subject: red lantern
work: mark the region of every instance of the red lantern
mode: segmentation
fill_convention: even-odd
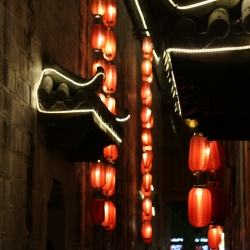
[[[143,186],[142,184],[141,186],[141,190],[144,197],[150,197],[152,195],[152,191],[151,188],[146,191]]]
[[[111,161],[115,161],[118,157],[118,149],[116,145],[115,144],[111,144],[111,145],[104,147],[103,152],[103,154],[106,160]]]
[[[152,93],[150,85],[148,82],[143,82],[141,86],[141,98],[144,99],[145,99],[151,95],[152,95]]]
[[[104,227],[108,227],[112,225],[114,222],[114,215],[115,207],[113,202],[111,201],[105,201],[104,208],[104,220],[101,225]]]
[[[195,187],[190,190],[188,198],[188,212],[189,222],[195,227],[204,227],[208,225],[210,221],[211,215],[211,195],[209,190],[205,188],[199,187]]]
[[[94,50],[102,50],[105,44],[105,37],[106,31],[105,27],[101,24],[94,24],[92,31],[91,45]]]
[[[141,172],[142,174],[149,173],[151,172],[152,166],[153,156],[153,152],[151,151],[147,151],[142,154],[141,167]]]
[[[218,245],[219,246],[221,239],[221,232],[219,226],[209,226],[208,235],[208,246],[213,249],[217,249]]]
[[[91,200],[90,211],[90,218],[92,223],[95,224],[101,224],[103,222],[104,218],[104,200],[102,199],[93,199]]]
[[[92,0],[91,3],[91,10],[94,16],[95,15],[100,15],[100,16],[104,14],[105,10],[105,0]]]
[[[208,140],[207,142],[207,138],[202,136],[202,134],[197,134],[195,133],[190,142],[189,157],[189,167],[190,169],[193,173],[195,175],[205,171],[206,170],[208,165],[210,148],[208,147],[210,146]]]
[[[151,106],[152,104],[152,95],[151,95],[145,99],[142,99],[142,104],[147,106]]]
[[[110,63],[107,63],[105,69],[105,78],[103,84],[103,91],[108,94],[112,93],[116,91],[117,81],[117,73],[116,66],[114,64]]]
[[[110,231],[114,229],[116,225],[116,208],[114,205],[114,209],[113,214],[112,224],[111,224],[107,227],[105,227],[105,230]]]
[[[147,83],[152,84],[153,80],[153,72],[152,72],[148,75],[142,75],[142,82],[149,82]]]
[[[142,123],[146,123],[150,121],[150,118],[152,113],[151,109],[147,106],[143,106],[141,109],[141,119]]]
[[[152,242],[152,237],[151,237],[147,239],[143,238],[145,239],[143,239],[146,245],[147,244],[151,244]]]
[[[109,111],[113,114],[116,115],[116,104],[115,99],[109,96],[108,95],[105,99],[105,102],[104,102]]]
[[[147,173],[143,175],[142,178],[142,185],[145,190],[145,191],[149,191],[151,189],[152,181],[152,175],[149,173]]]
[[[146,128],[150,129],[153,128],[154,122],[154,117],[152,113],[149,120],[147,123],[142,123],[142,128]]]
[[[152,41],[151,37],[147,36],[145,36],[144,38],[143,36],[142,43],[142,52],[146,54],[148,54],[152,53],[153,48],[152,45]]]
[[[106,28],[105,40],[105,44],[102,50],[106,57],[105,59],[108,58],[113,57],[113,56],[116,52],[116,36],[113,30],[109,28],[107,30]]]
[[[146,197],[145,197],[142,202],[142,210],[145,214],[146,215],[150,215],[152,212],[152,200],[150,198]]]
[[[97,67],[99,67],[99,66],[103,68],[105,73],[105,68],[106,64],[105,60],[101,58],[94,60],[92,64],[92,73],[93,77],[95,75],[97,71]]]
[[[100,162],[93,162],[91,165],[91,185],[95,188],[101,188],[105,185],[106,175],[106,169],[104,164]]]
[[[103,54],[103,57],[108,61],[112,61],[116,56],[116,51],[114,54],[110,55]]]
[[[116,180],[114,177],[113,182],[111,189],[106,193],[107,192],[103,193],[104,195],[109,197],[113,195],[115,190],[115,180]]]
[[[152,236],[152,226],[150,221],[146,221],[142,224],[141,233],[142,233],[142,237],[145,239],[150,239]]]
[[[143,150],[143,152],[148,151],[152,151],[152,146],[153,142],[151,130],[149,129],[143,129],[142,132],[142,137],[141,135]]]
[[[141,69],[142,75],[146,76],[150,76],[152,72],[152,64],[149,59],[145,58],[142,60],[141,67]]]
[[[105,96],[101,93],[97,93],[97,94],[100,98],[103,103],[105,102]]]
[[[110,27],[114,27],[116,22],[116,17],[117,13],[116,2],[115,0],[106,0],[105,7],[105,13],[103,15],[103,22],[105,26]]]
[[[218,167],[216,171],[212,172],[210,172],[210,175],[218,176],[222,176],[225,170],[226,164],[226,151],[224,145],[220,142],[215,143],[217,144],[218,153],[219,161]],[[213,159],[212,161],[211,155],[210,157],[209,164],[213,164]],[[210,154],[211,154],[211,148],[210,150]]]
[[[151,221],[152,217],[152,212],[150,215],[146,215],[142,210],[142,222],[147,221]]]
[[[209,160],[207,168],[207,171],[212,172],[216,171],[219,167],[220,163],[220,157],[219,153],[218,142],[216,141],[211,141],[210,144],[210,151]]]
[[[146,58],[150,60],[151,63],[153,60],[153,53],[148,53],[150,54],[146,53],[142,53],[142,58]]]
[[[112,189],[115,184],[116,173],[116,169],[110,165],[107,165],[106,168],[106,178],[105,185],[102,187],[103,193],[107,193]]]

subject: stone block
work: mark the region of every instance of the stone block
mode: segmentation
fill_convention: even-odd
[[[28,129],[29,119],[29,111],[25,106],[21,106],[20,111],[20,123],[19,123],[24,130],[27,130]]]
[[[20,74],[24,76],[25,77],[27,77],[28,67],[28,59],[26,54],[24,53],[22,53],[24,52],[20,50],[18,51],[19,55],[19,70]]]
[[[22,183],[26,183],[27,177],[27,160],[23,158],[20,158],[20,163],[19,161],[20,167],[20,178]]]
[[[3,182],[3,193],[4,191],[3,199],[4,203],[7,203],[9,205],[13,205],[14,203],[14,197],[15,199],[14,192],[13,184],[10,180],[4,179]]]
[[[23,152],[26,156],[30,156],[31,144],[31,139],[29,135],[25,133],[23,133],[23,142],[22,140],[23,144]]]
[[[16,178],[18,178],[20,173],[20,169],[19,158],[16,154],[12,153],[11,154],[11,175]]]
[[[15,86],[16,78],[15,73],[12,69],[8,67],[8,69],[7,76],[8,74],[7,82],[6,86],[13,92],[15,92]]]
[[[7,150],[3,149],[2,154],[3,160],[2,158],[3,162],[3,169],[2,167],[3,172],[10,175],[11,171],[11,152]]]
[[[16,146],[14,146],[15,150],[20,151],[18,152],[22,152],[22,133],[17,127],[15,130],[15,141],[14,145]]]
[[[22,84],[23,90],[23,98],[24,102],[28,104],[29,106],[31,102],[31,89],[27,82],[23,81],[23,86]]]

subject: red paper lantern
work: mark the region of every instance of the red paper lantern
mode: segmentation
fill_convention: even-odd
[[[104,14],[105,10],[105,0],[92,0],[91,3],[91,11],[93,14],[94,15],[100,15],[100,16]]]
[[[117,81],[117,73],[116,66],[114,64],[110,63],[107,63],[105,69],[105,78],[103,84],[103,91],[108,94],[112,93],[116,91]]]
[[[113,214],[112,224],[111,224],[107,227],[105,227],[105,230],[110,231],[114,229],[116,225],[116,208],[114,205],[114,209]]]
[[[211,215],[211,194],[209,190],[205,188],[199,187],[195,187],[190,190],[188,198],[188,212],[189,222],[195,227],[204,227],[208,225],[210,221]]]
[[[142,137],[141,135],[142,142],[142,146],[143,152],[150,151],[152,151],[152,147],[153,143],[152,134],[150,129],[143,129],[142,132]]]
[[[151,237],[147,239],[143,238],[145,239],[143,239],[146,245],[147,244],[151,244],[152,242],[152,237]]]
[[[148,122],[146,123],[142,123],[142,128],[146,128],[150,129],[153,128],[154,122],[154,118],[153,113],[152,113]]]
[[[114,178],[113,181],[112,188],[106,193],[107,192],[103,193],[104,195],[109,197],[112,196],[113,196],[115,189],[115,182],[116,178]]]
[[[208,165],[210,148],[208,147],[210,146],[208,140],[207,142],[207,138],[202,136],[203,135],[199,133],[197,134],[195,133],[190,142],[189,157],[189,167],[193,174],[195,175],[205,171],[206,170]]]
[[[144,197],[150,197],[152,195],[152,191],[151,188],[147,190],[144,189],[143,185],[141,185],[141,190]]]
[[[105,185],[102,187],[103,193],[107,193],[114,187],[115,183],[116,173],[116,169],[110,165],[106,165],[106,178]]]
[[[116,56],[116,51],[114,54],[110,55],[103,54],[104,59],[106,59],[108,61],[112,61]]]
[[[101,188],[105,185],[106,175],[106,168],[104,164],[100,162],[93,162],[91,165],[91,185],[95,188]]]
[[[114,219],[115,207],[113,202],[111,201],[105,201],[104,208],[104,220],[101,225],[104,227],[108,227],[112,225],[114,223]]]
[[[151,37],[147,36],[145,36],[144,38],[143,36],[142,43],[142,52],[146,54],[148,54],[152,53],[153,48],[152,45],[152,41]]]
[[[116,104],[115,99],[109,96],[108,95],[105,99],[104,103],[108,109],[112,114],[116,115]]]
[[[109,161],[115,161],[118,157],[118,149],[116,145],[115,144],[111,144],[111,145],[104,147],[103,152],[104,158]]]
[[[91,41],[91,45],[94,50],[102,50],[105,44],[105,40],[106,30],[103,24],[95,24],[93,25]]]
[[[152,95],[148,96],[147,98],[143,99],[142,100],[142,104],[147,106],[151,106],[152,104]]]
[[[115,0],[106,0],[105,5],[105,13],[103,15],[103,22],[105,26],[110,27],[114,27],[116,22],[116,17],[117,13],[116,2]]]
[[[151,151],[147,151],[142,154],[141,167],[141,172],[142,174],[149,173],[151,172],[153,159],[153,152]]]
[[[90,211],[90,218],[92,223],[95,224],[101,224],[103,222],[104,218],[104,200],[102,199],[93,199],[91,200]]]
[[[150,239],[152,236],[152,225],[150,221],[146,221],[144,222],[143,222],[141,230],[142,236],[144,239]]]
[[[152,64],[149,59],[145,58],[142,60],[141,67],[141,69],[142,75],[146,76],[150,76],[152,72]]]
[[[146,215],[142,210],[142,222],[147,221],[151,221],[152,217],[152,212],[150,215]]]
[[[142,178],[142,185],[145,190],[145,191],[149,191],[151,189],[152,181],[152,175],[149,173],[147,173],[143,175]]]
[[[146,197],[142,200],[142,210],[145,214],[146,215],[150,215],[152,212],[152,200],[150,198]]]
[[[153,72],[152,72],[148,75],[142,75],[142,82],[149,82],[147,83],[152,84],[153,80]]]
[[[141,111],[141,119],[142,123],[146,123],[150,121],[151,116],[152,112],[150,108],[147,106],[142,106]]]
[[[207,167],[207,171],[212,172],[217,171],[218,167],[219,169],[220,161],[220,157],[219,153],[218,142],[216,141],[211,141],[210,144],[210,152],[208,165]]]
[[[145,99],[151,95],[152,95],[151,87],[149,83],[147,82],[143,82],[141,86],[141,98],[144,99]]]
[[[142,58],[146,58],[150,60],[151,63],[153,60],[153,53],[142,53]]]
[[[92,64],[92,73],[93,77],[95,75],[97,71],[97,67],[99,67],[99,66],[103,68],[105,73],[105,68],[106,64],[105,60],[101,58],[94,60]]]
[[[212,172],[210,170],[210,175],[218,176],[222,176],[224,173],[226,165],[226,152],[225,147],[222,143],[217,141],[217,145],[219,161],[218,167],[216,171]],[[210,156],[209,165],[212,164],[213,164],[213,160],[211,159],[214,159]],[[211,148],[210,150],[210,154],[211,154]]]
[[[217,249],[220,243],[221,239],[221,233],[222,233],[219,227],[220,226],[215,226],[211,225],[213,226],[209,226],[208,233],[208,246],[213,249]]]
[[[106,29],[105,40],[105,44],[102,50],[104,55],[105,55],[105,59],[110,58],[112,58],[116,52],[116,36],[113,30],[109,28]]]

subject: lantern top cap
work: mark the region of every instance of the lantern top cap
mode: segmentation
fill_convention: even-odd
[[[203,136],[203,133],[194,133],[194,136]]]
[[[194,185],[193,188],[206,188],[206,185]]]

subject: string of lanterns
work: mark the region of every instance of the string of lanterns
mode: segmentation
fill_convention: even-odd
[[[152,193],[151,186],[152,188],[152,175],[151,175],[153,156],[153,141],[151,129],[152,129],[154,122],[153,114],[150,108],[152,104],[152,96],[151,85],[153,81],[152,63],[153,57],[153,50],[151,37],[145,36],[142,40],[142,53],[141,72],[142,76],[141,93],[141,97],[142,105],[140,118],[142,126],[142,133],[141,137],[142,145],[142,151],[141,170],[142,178],[141,191],[143,195],[142,206],[142,223],[141,232],[143,240],[147,244],[151,244],[152,240],[152,233],[153,233],[151,221],[152,217],[152,201],[151,197]]]
[[[92,76],[97,72],[97,67],[101,67],[104,69],[105,77],[102,83],[102,92],[96,93],[112,114],[116,115],[116,110],[115,99],[110,95],[116,91],[117,81],[117,71],[115,66],[112,61],[116,55],[116,36],[113,29],[116,23],[116,0],[91,0],[91,11],[95,19],[92,30],[91,43],[93,50],[97,52],[98,56],[92,63]],[[112,200],[110,199],[113,195],[115,191],[116,173],[116,168],[114,167],[115,161],[118,157],[118,149],[116,145],[112,144],[103,148],[103,162],[91,162],[91,171],[90,176],[91,184],[94,189],[94,197],[91,202],[90,209],[90,218],[92,223],[96,225],[101,225],[105,230],[109,231],[114,229],[116,225],[116,208]]]
[[[190,190],[188,198],[188,215],[189,221],[194,227],[201,228],[209,225],[208,234],[208,246],[213,249],[217,249],[218,246],[221,240],[222,229],[222,225],[228,215],[228,206],[227,193],[223,188],[219,186],[221,177],[225,171],[226,161],[226,153],[224,145],[218,141],[209,141],[200,133],[195,133],[190,142],[189,157],[189,167],[193,175],[197,176],[197,184]],[[205,185],[201,185],[200,180],[200,175],[205,172],[208,174],[208,180]]]

